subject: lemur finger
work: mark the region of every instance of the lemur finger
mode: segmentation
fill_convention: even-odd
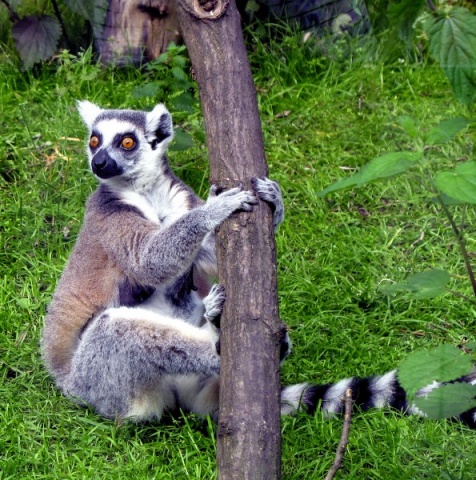
[[[243,191],[242,187],[238,186],[240,187],[234,187],[230,189],[220,192],[219,195],[224,198],[224,197],[228,197],[233,196],[238,194]]]
[[[284,208],[281,190],[278,183],[269,179],[266,177],[252,178],[252,185],[259,198],[271,205],[273,212],[273,224],[275,231],[284,218]]]
[[[275,204],[277,199],[281,197],[281,191],[279,186],[276,182],[271,180],[266,177],[261,177],[257,178],[253,178],[251,182],[253,187],[259,198],[270,203]]]

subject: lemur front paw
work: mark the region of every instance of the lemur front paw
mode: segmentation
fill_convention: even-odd
[[[220,327],[220,321],[224,303],[226,299],[225,289],[222,285],[218,284],[214,284],[211,289],[209,293],[203,300],[204,305],[205,309],[204,318],[216,328],[219,329]]]
[[[235,187],[221,192],[220,189],[217,185],[213,185],[210,190],[210,194],[205,204],[205,208],[209,216],[209,222],[212,229],[219,225],[234,212],[241,210],[251,212],[258,201],[255,195],[252,191],[243,190],[242,187]]]
[[[261,177],[257,178],[253,178],[251,182],[254,189],[260,199],[270,204],[273,210],[273,226],[275,230],[282,222],[284,218],[284,207],[281,190],[277,182],[273,181],[266,177]]]

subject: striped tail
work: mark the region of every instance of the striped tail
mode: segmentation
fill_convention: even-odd
[[[304,407],[307,412],[311,414],[319,408],[327,415],[339,414],[344,412],[344,395],[346,390],[350,388],[352,392],[353,405],[364,411],[374,408],[393,408],[409,415],[425,416],[425,414],[413,404],[409,404],[405,390],[401,386],[397,377],[397,369],[383,375],[364,378],[354,377],[342,380],[334,384],[312,385],[306,383],[284,387],[281,396],[281,414],[294,414],[299,408]],[[476,429],[476,408],[472,408],[456,418],[471,428]],[[471,374],[454,381],[476,385],[476,369]],[[442,384],[436,382],[420,390],[416,396],[424,396]]]

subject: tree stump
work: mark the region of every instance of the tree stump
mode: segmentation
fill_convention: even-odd
[[[132,62],[137,65],[156,58],[165,51],[171,42],[177,43],[180,39],[177,19],[175,11],[175,0],[109,0],[108,10],[105,21],[100,37],[95,41],[103,63],[127,64]]]

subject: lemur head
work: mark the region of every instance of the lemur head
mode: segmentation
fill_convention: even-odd
[[[166,161],[165,153],[173,135],[173,129],[171,115],[163,105],[159,104],[150,112],[127,110],[105,110],[88,101],[78,101],[78,110],[89,131],[89,139],[87,149],[90,167],[93,173],[104,183],[128,182],[133,183],[147,183],[155,179],[162,174]]]

